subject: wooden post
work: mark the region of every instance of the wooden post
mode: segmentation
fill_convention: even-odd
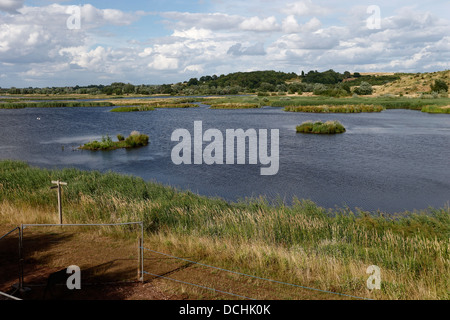
[[[62,192],[61,186],[67,186],[67,183],[63,182],[62,183],[59,179],[58,181],[52,181],[52,184],[56,184],[56,186],[50,188],[53,189],[57,189],[58,193],[58,204],[59,220],[61,225],[63,224],[62,211],[62,207],[61,190]]]

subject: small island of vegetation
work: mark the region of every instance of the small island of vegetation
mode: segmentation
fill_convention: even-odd
[[[113,150],[121,148],[133,148],[140,147],[148,145],[149,141],[149,136],[142,134],[137,131],[132,131],[130,136],[126,138],[119,133],[117,136],[118,141],[113,141],[109,135],[103,136],[101,141],[91,141],[78,149],[95,151],[100,150],[106,151],[109,150]]]
[[[346,132],[345,127],[338,121],[328,121],[324,123],[320,121],[313,122],[311,121],[307,121],[296,127],[297,133],[320,134],[338,134]]]

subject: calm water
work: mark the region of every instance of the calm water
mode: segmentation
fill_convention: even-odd
[[[320,114],[287,113],[277,108],[266,108],[258,110],[211,110],[203,106],[195,109],[158,109],[152,112],[130,113],[109,113],[110,108],[64,108],[0,110],[0,159],[20,159],[37,166],[51,168],[73,167],[131,174],[205,195],[218,196],[232,201],[248,197],[264,195],[272,199],[282,198],[289,203],[294,196],[312,200],[324,207],[346,206],[391,212],[426,208],[430,206],[442,207],[450,201],[450,115],[431,115],[415,111],[393,110],[372,114]],[[171,150],[177,144],[169,139],[176,128],[184,128],[193,133],[193,123],[197,120],[203,121],[203,129],[216,128],[225,133],[225,129],[280,129],[280,168],[277,176],[260,176],[260,165],[174,165],[171,160]],[[75,150],[78,146],[106,134],[114,137],[119,133],[127,136],[134,129],[150,136],[151,144],[147,147],[131,150],[118,150],[106,152],[95,152]],[[338,120],[346,126],[348,133],[332,136],[304,135],[295,133],[295,127],[305,120]]]

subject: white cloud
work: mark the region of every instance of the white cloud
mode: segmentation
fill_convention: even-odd
[[[140,56],[138,57],[144,58],[150,56],[153,52],[153,50],[150,46],[149,48],[145,48],[142,52],[138,54]]]
[[[166,29],[163,36],[154,31],[160,24],[150,25],[153,31],[151,35],[137,39],[132,32],[139,29],[149,21],[143,19],[142,24],[131,25],[146,14],[142,12],[129,13],[115,9],[99,9],[90,4],[81,5],[81,30],[68,30],[66,26],[68,6],[57,4],[40,7],[22,6],[23,0],[13,6],[10,1],[0,1],[0,10],[9,11],[0,13],[0,74],[8,76],[0,79],[0,86],[10,86],[14,78],[20,84],[25,78],[37,81],[53,81],[59,84],[58,79],[65,79],[75,84],[81,80],[93,83],[111,79],[139,83],[166,83],[183,81],[192,74],[218,74],[249,70],[265,70],[269,69],[299,72],[313,69],[324,70],[332,68],[339,71],[349,70],[412,71],[418,72],[448,66],[450,59],[450,23],[447,17],[410,7],[400,7],[388,14],[382,9],[381,30],[369,30],[366,25],[367,8],[361,5],[335,4],[330,1],[277,1],[255,0],[240,4],[238,8],[253,8],[246,11],[234,8],[236,1],[222,2],[222,12],[191,13],[187,12],[161,12],[153,14]],[[340,9],[339,18],[331,7]]]
[[[315,17],[314,17],[304,24],[303,25],[299,24],[295,16],[293,15],[289,15],[283,20],[282,25],[282,29],[284,33],[288,33],[289,34],[291,33],[310,32],[318,30],[322,25],[321,21]]]
[[[172,35],[174,37],[178,37],[196,40],[212,38],[215,35],[209,30],[201,28],[199,29],[195,27],[193,27],[187,30],[175,30]]]
[[[11,13],[17,13],[17,10],[23,7],[24,1],[25,0],[0,0],[0,11],[5,11]]]
[[[253,56],[264,55],[266,54],[263,43],[260,42],[250,46],[244,47],[241,43],[237,43],[232,46],[228,49],[227,54],[230,54],[236,56],[246,56],[244,55]]]
[[[194,72],[200,74],[204,72],[204,68],[200,65],[189,65],[182,71],[185,73],[190,72]]]
[[[272,16],[273,17],[264,18],[262,19],[256,16],[255,16],[241,22],[239,25],[239,29],[246,31],[255,31],[259,32],[276,31],[280,30],[280,26],[277,23],[277,22],[276,18]]]
[[[148,66],[150,68],[158,70],[173,70],[178,68],[179,66],[179,60],[176,58],[167,57],[163,55],[159,54],[155,56],[153,60]]]
[[[324,15],[329,14],[331,10],[328,8],[320,5],[316,5],[310,0],[306,0],[302,1],[298,1],[293,3],[286,4],[288,5],[280,11],[288,15],[303,16],[313,16]]]

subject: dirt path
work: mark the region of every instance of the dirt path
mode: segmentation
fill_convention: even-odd
[[[283,300],[346,299],[345,297],[332,295],[279,284],[203,266],[186,261],[148,251],[144,251],[144,270],[149,273],[145,275],[144,283],[138,282],[138,247],[136,239],[127,239],[101,234],[98,230],[49,228],[32,228],[24,229],[23,251],[24,257],[24,284],[30,291],[20,297],[24,299],[35,300],[180,300],[252,299],[265,300],[279,299]],[[13,293],[12,286],[18,283],[19,275],[18,232],[16,232],[0,241],[0,292]],[[72,264],[81,268],[82,290],[68,290],[64,283],[60,283],[45,293],[48,276],[54,272],[65,269]],[[16,226],[1,225],[0,232],[1,236]],[[199,257],[182,257],[188,260],[198,261]],[[212,287],[215,291],[207,289]]]

